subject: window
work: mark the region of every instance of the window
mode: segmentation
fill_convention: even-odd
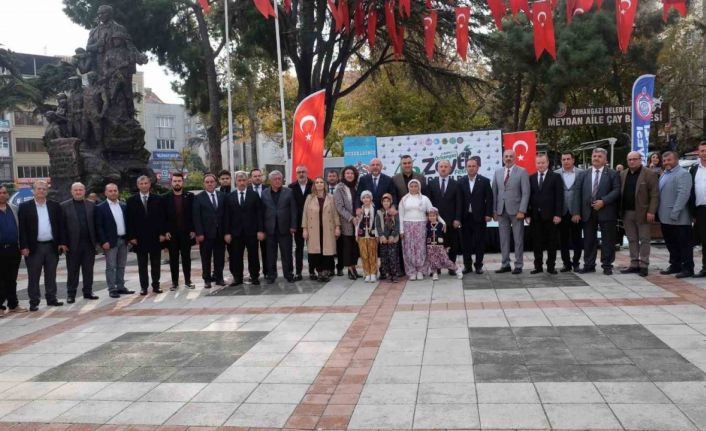
[[[9,139],[8,135],[4,134],[0,134],[0,150],[5,150],[9,149]]]
[[[31,112],[27,111],[15,111],[14,114],[15,126],[39,126],[43,125],[42,119],[37,115]]]
[[[172,116],[157,116],[157,127],[162,128],[173,128],[174,126],[174,122],[175,118]]]
[[[47,152],[42,139],[36,138],[16,138],[16,153],[42,153]]]
[[[172,139],[157,139],[157,149],[160,150],[173,150],[175,147],[175,141]]]
[[[0,181],[4,181],[3,182],[12,180],[11,169],[11,164],[7,163],[1,163],[0,166]]]
[[[17,174],[18,178],[49,178],[49,166],[17,166]]]

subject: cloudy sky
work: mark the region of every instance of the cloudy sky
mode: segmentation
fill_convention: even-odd
[[[61,0],[1,0],[0,5],[0,14],[2,18],[0,25],[0,44],[14,51],[26,53],[48,55],[71,55],[76,47],[85,47],[89,31],[72,22],[63,12]],[[168,103],[182,103],[181,98],[171,90],[170,83],[174,78],[166,73],[152,58],[148,64],[137,68],[145,73],[145,86],[150,88],[164,101]]]

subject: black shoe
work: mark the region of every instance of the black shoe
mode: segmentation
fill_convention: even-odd
[[[229,285],[229,287],[233,287],[238,286],[242,284],[243,284],[243,280],[238,278],[239,279],[234,279]]]
[[[535,274],[542,273],[543,271],[543,269],[541,268],[535,268],[534,270],[530,271],[530,274]]]
[[[63,302],[56,300],[52,300],[54,301],[48,301],[47,304],[49,306],[55,306],[53,307],[63,306],[64,304]]]
[[[472,266],[471,265],[465,266],[464,264],[464,269],[462,270],[462,274],[468,274],[473,272]]]
[[[579,263],[575,263],[571,266],[573,267],[573,271],[575,272],[579,272],[580,268],[580,264]]]
[[[39,309],[37,305],[32,305],[29,307],[29,311],[31,312],[35,312],[39,310]]]
[[[0,305],[0,311],[4,311],[8,309],[7,308],[5,305]]]
[[[195,284],[193,282],[189,281],[188,281],[186,282],[185,283],[185,287],[187,287],[189,289],[195,289]]]
[[[584,267],[580,269],[577,272],[581,274],[591,273],[595,273],[596,271],[594,267]]]
[[[153,293],[158,294],[159,294],[163,293],[163,289],[162,291],[161,289],[157,287],[158,288],[153,288]]]
[[[75,297],[69,296],[68,295],[66,303],[72,304],[75,303]]]
[[[324,283],[329,282],[331,279],[331,277],[326,275],[321,275],[323,276],[319,276],[317,279],[319,282]]]
[[[499,269],[494,272],[496,273],[504,273],[511,272],[512,270],[509,266],[507,267],[502,267]]]
[[[344,274],[342,269],[338,269],[336,273],[336,276],[340,276],[339,277],[344,275]]]
[[[706,269],[703,269],[697,273],[695,273],[693,277],[696,278],[701,278],[706,277]]]
[[[693,277],[694,273],[693,271],[689,270],[685,270],[683,271],[682,271],[675,276],[677,278],[684,278]]]
[[[639,276],[644,277],[648,276],[648,268],[640,268],[639,271]]]
[[[116,292],[119,294],[134,294],[135,292],[136,291],[125,289],[121,289]]]
[[[348,270],[348,278],[351,280],[356,280],[357,278],[355,274],[350,270]]]
[[[117,292],[112,292],[108,295],[112,298],[120,298],[120,294]]]
[[[296,281],[296,277],[295,277],[289,276],[291,277],[285,277],[286,281],[289,283],[294,283]],[[299,276],[299,279],[301,279],[301,276]]]
[[[603,270],[603,274],[606,275],[613,275],[613,271],[612,268],[604,268]]]
[[[86,299],[91,300],[95,300],[99,299],[99,297],[93,294],[88,294],[90,295],[84,295],[83,298]]]
[[[560,272],[564,273],[573,271],[572,270],[572,267],[567,266],[563,266],[560,270]]]
[[[174,284],[170,287],[170,291],[176,291],[178,290],[178,286],[175,284]]]
[[[224,286],[226,285],[225,280],[222,279],[217,281],[216,282],[215,284],[219,286]]]
[[[275,281],[275,279],[273,278],[266,278],[265,280],[267,285],[273,284]]]
[[[637,267],[628,267],[621,270],[620,271],[621,274],[628,274],[635,273],[639,273],[641,269]]]
[[[558,274],[557,273],[556,269],[552,267],[550,269],[548,266],[547,271],[547,273],[554,275]]]
[[[521,269],[523,268],[516,268],[512,270],[512,274],[518,275],[516,274],[521,274],[523,270]]]
[[[450,270],[449,271],[449,275],[451,276],[455,276],[457,275],[456,271]]]
[[[483,269],[479,267],[480,268],[476,268],[475,273],[479,275],[484,273],[484,270]]]
[[[140,295],[145,296],[148,294],[148,293],[147,289],[141,289],[140,294]]]
[[[681,272],[681,269],[677,269],[671,265],[665,269],[660,271],[660,274],[665,275],[677,274]]]
[[[205,282],[204,287],[206,289],[211,289],[212,285],[211,286],[211,282]]]
[[[314,281],[318,280],[319,277],[316,274],[312,273],[310,274],[309,275],[310,280]]]

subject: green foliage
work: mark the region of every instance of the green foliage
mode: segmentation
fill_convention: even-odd
[[[41,98],[40,93],[32,84],[24,79],[21,75],[18,68],[17,60],[12,51],[0,47],[0,70],[4,70],[8,73],[0,75],[0,112],[7,110],[12,110],[19,106],[27,106],[36,105]]]
[[[187,176],[185,180],[184,189],[188,191],[197,190],[202,190],[203,186],[204,172],[196,170],[197,171],[190,171]]]

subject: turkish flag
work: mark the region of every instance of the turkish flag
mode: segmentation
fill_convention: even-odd
[[[395,19],[394,4],[392,0],[387,0],[385,4],[385,15],[386,25],[389,37],[394,50],[396,46],[396,40],[397,36]]]
[[[638,0],[616,0],[616,27],[619,45],[620,49],[623,53],[627,53],[631,36],[633,29],[634,18],[635,18]]]
[[[662,16],[664,22],[667,22],[670,9],[673,8],[679,12],[680,16],[685,17],[687,12],[686,1],[684,0],[663,0],[663,12]]]
[[[368,9],[367,35],[370,48],[374,48],[376,38],[377,16],[377,12],[375,9],[373,4],[371,4]]]
[[[566,11],[567,19],[567,23],[571,24],[574,15],[582,14],[588,12],[592,8],[593,4],[593,0],[567,0],[567,6]]]
[[[199,0],[199,3],[205,13],[208,13],[210,9],[210,4],[209,6],[208,0]]]
[[[426,0],[425,4],[426,8],[431,9],[433,7],[432,4],[431,0]]]
[[[356,37],[362,37],[365,35],[364,20],[364,16],[365,14],[362,3],[362,0],[356,0],[356,3],[354,15],[354,23],[355,33]]]
[[[424,15],[423,20],[424,28],[425,48],[428,59],[431,61],[433,58],[434,49],[435,45],[435,37],[437,21],[437,11],[432,9],[429,13]]]
[[[498,29],[498,30],[502,31],[502,19],[506,13],[506,6],[503,0],[487,0],[488,6],[491,12],[491,14]]]
[[[524,12],[526,16],[530,17],[530,10],[528,0],[509,0],[511,12],[514,18],[520,11]]]
[[[306,97],[300,102],[295,111],[294,116],[292,143],[292,166],[306,166],[311,178],[323,175],[324,135],[325,113],[325,90],[320,90]],[[297,179],[294,171],[292,169],[292,180]]]
[[[291,13],[292,7],[292,0],[284,0],[283,4],[284,6],[284,8],[287,13]]]
[[[401,25],[397,29],[397,34],[394,41],[393,50],[394,56],[397,58],[401,57],[403,53],[404,42],[405,36],[405,27]]]
[[[460,57],[465,61],[467,57],[468,47],[468,24],[470,16],[470,6],[462,6],[460,7],[456,7],[455,11],[456,19],[456,39],[457,51]]]
[[[258,10],[265,18],[269,18],[270,16],[275,17],[275,12],[273,7],[269,0],[253,0],[255,5]]]
[[[343,28],[344,23],[343,21],[343,17],[341,14],[342,10],[337,6],[333,0],[328,0],[328,5],[332,15],[334,22],[335,26],[334,27],[336,32],[340,32]]]
[[[545,0],[533,3],[532,20],[534,35],[534,43],[536,59],[539,60],[542,54],[545,50],[556,60],[556,52],[552,11],[550,3]]]
[[[351,29],[350,27],[351,23],[349,10],[347,0],[340,0],[339,5],[339,14],[343,22],[344,31],[348,33]]]
[[[526,169],[530,176],[536,172],[536,143],[537,145],[536,131],[520,131],[522,132],[503,133],[503,146],[504,150],[512,150],[516,152],[516,165]]]
[[[596,0],[596,6],[597,10],[600,10],[602,7],[602,1],[604,0]]]
[[[399,15],[402,17],[409,17],[411,14],[411,7],[410,0],[400,0],[399,5]]]

